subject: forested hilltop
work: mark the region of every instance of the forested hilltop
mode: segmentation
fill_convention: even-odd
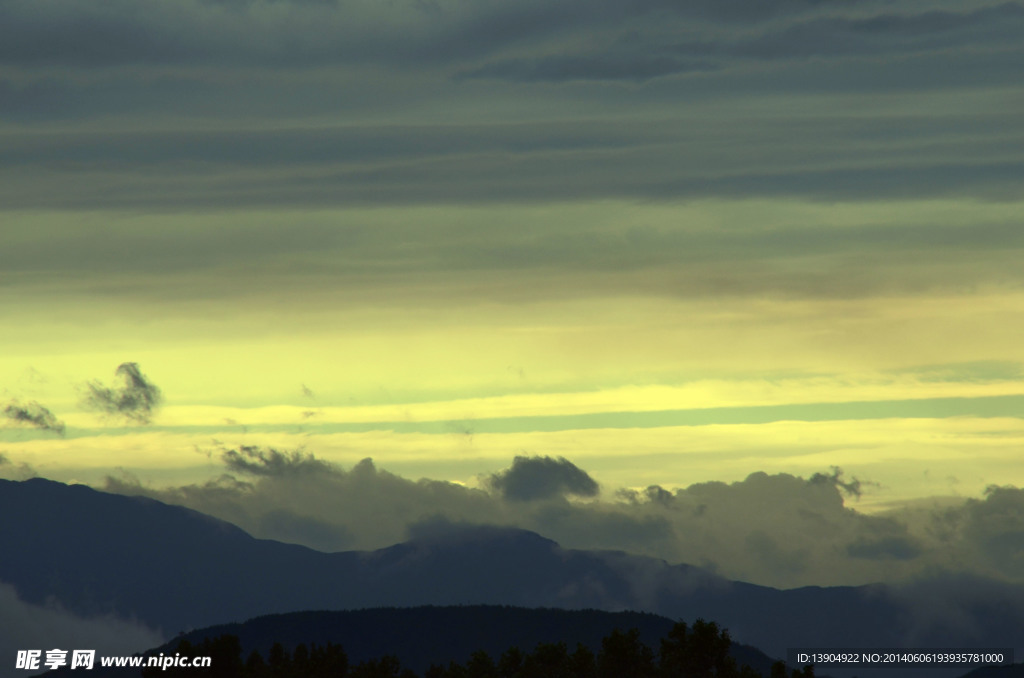
[[[495,658],[485,650],[475,650],[465,662],[449,661],[447,665],[433,664],[420,674],[406,666],[393,654],[352,664],[342,645],[329,642],[324,645],[300,643],[289,652],[280,641],[273,644],[265,657],[255,649],[243,658],[242,644],[236,635],[226,634],[194,644],[187,639],[180,639],[172,651],[183,656],[208,656],[213,659],[208,669],[188,667],[153,667],[142,670],[143,678],[173,677],[270,678],[814,678],[812,666],[789,671],[781,660],[773,665],[768,676],[747,665],[741,665],[729,654],[731,639],[727,630],[719,628],[716,623],[698,620],[689,627],[684,621],[674,624],[655,650],[641,641],[639,629],[616,629],[602,639],[597,653],[580,642],[571,650],[565,642],[542,642],[527,651],[512,645]]]

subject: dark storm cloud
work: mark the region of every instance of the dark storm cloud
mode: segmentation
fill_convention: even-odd
[[[85,399],[85,406],[111,415],[122,416],[128,420],[140,424],[148,424],[155,410],[162,402],[162,394],[159,388],[148,380],[141,372],[137,363],[129,362],[120,364],[114,374],[122,378],[123,386],[106,387],[96,380],[85,385],[88,390]]]
[[[504,498],[516,501],[530,501],[566,495],[595,496],[599,489],[598,484],[584,471],[563,457],[534,457],[516,456],[510,468],[490,477],[489,482]]]
[[[51,432],[63,436],[65,432],[65,425],[47,408],[36,402],[31,402],[23,405],[13,400],[4,408],[3,413],[7,419],[17,424],[25,424],[40,430]]]

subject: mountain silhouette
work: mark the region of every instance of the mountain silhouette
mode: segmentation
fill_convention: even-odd
[[[167,505],[151,499],[110,494],[84,486],[36,479],[20,482],[0,481],[0,541],[6,548],[0,560],[0,581],[14,585],[23,601],[38,604],[56,600],[67,610],[84,617],[110,614],[138,620],[168,636],[192,629],[284,612],[434,605],[490,605],[645,611],[689,621],[702,617],[728,628],[736,641],[755,646],[772,656],[785,657],[788,647],[1015,647],[1024,636],[1024,598],[1020,588],[991,581],[952,577],[923,581],[903,590],[891,586],[816,587],[782,590],[726,580],[700,568],[617,552],[570,550],[536,534],[518,529],[483,526],[446,526],[392,547],[370,552],[322,553],[302,546],[255,539],[237,527],[183,507]],[[952,591],[959,592],[958,605],[949,612]],[[962,671],[929,675],[959,675]]]

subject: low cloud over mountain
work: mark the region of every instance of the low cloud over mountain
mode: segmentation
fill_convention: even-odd
[[[348,470],[306,452],[244,446],[216,451],[227,472],[204,483],[165,488],[151,487],[130,476],[107,477],[106,491],[147,496],[188,507],[228,520],[258,536],[303,544],[324,551],[379,548],[404,540],[414,528],[440,520],[453,523],[514,526],[534,531],[569,547],[622,550],[705,567],[731,578],[774,586],[858,584],[876,581],[898,581],[934,570],[1005,578],[1024,583],[1019,564],[1024,548],[1019,537],[1024,531],[1024,491],[1013,487],[994,487],[981,499],[936,501],[871,516],[850,509],[863,483],[845,477],[839,469],[807,477],[757,472],[735,483],[707,482],[671,490],[654,484],[642,490],[623,489],[598,495],[597,481],[569,460],[546,457],[516,457],[509,468],[480,478],[479,488],[430,479],[410,480],[380,469],[368,458]]]
[[[59,603],[53,601],[45,605],[34,605],[21,600],[13,586],[0,581],[0,676],[26,675],[25,672],[13,671],[13,660],[18,650],[32,649],[45,651],[53,648],[70,649],[94,649],[98,654],[119,655],[130,654],[150,648],[164,640],[161,634],[146,626],[109,615],[82,617],[63,609]]]

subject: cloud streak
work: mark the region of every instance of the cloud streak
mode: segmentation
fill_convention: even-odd
[[[42,3],[15,0],[0,7],[0,63],[14,75],[0,80],[0,120],[22,121],[0,158],[1,199],[10,206],[83,207],[289,205],[321,206],[571,200],[612,196],[664,200],[753,194],[865,199],[917,195],[1019,196],[1013,179],[1020,170],[1019,120],[1001,130],[985,120],[1016,105],[979,102],[965,113],[956,102],[1018,87],[1024,7],[1019,1],[937,5],[914,1],[733,3],[613,2],[429,3],[227,2],[127,0],[97,6],[59,0]],[[597,135],[582,147],[554,146],[539,154],[535,140],[550,140],[555,124],[570,128],[602,123],[635,141],[623,147]],[[898,133],[899,144],[873,145],[864,125]],[[916,111],[885,100],[908,91],[922,94]],[[137,121],[127,126],[84,123],[114,115]],[[852,96],[867,108],[853,116],[842,98]],[[51,134],[47,121],[62,120],[61,135]],[[937,107],[924,102],[935,94],[947,100]]]
[[[4,408],[3,413],[5,417],[16,425],[27,425],[42,431],[51,432],[61,436],[65,434],[65,424],[61,421],[47,408],[36,402],[31,402],[23,405],[13,400]]]

